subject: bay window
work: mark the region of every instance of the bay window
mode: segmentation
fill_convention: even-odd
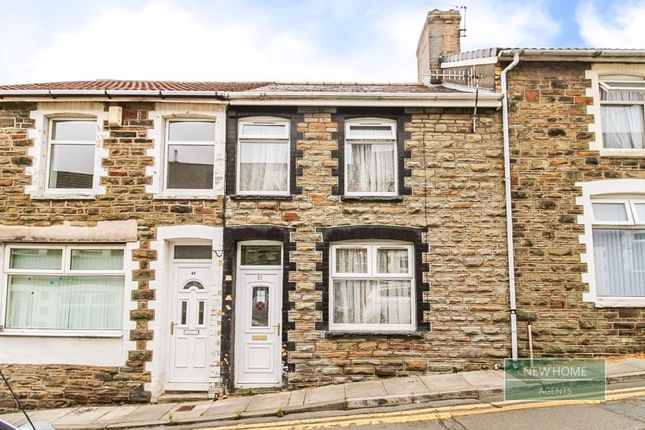
[[[41,246],[25,245],[12,245],[7,247],[4,265],[5,281],[5,294],[4,325],[6,330],[93,331],[115,331],[122,329],[124,290],[124,249],[112,246],[69,246],[45,245]]]
[[[243,195],[289,195],[290,121],[282,119],[261,117],[239,120],[237,164],[237,193]]]
[[[592,201],[593,223],[593,251],[594,259],[597,297],[628,298],[645,298],[645,200],[633,199],[596,199]]]
[[[215,122],[206,120],[171,120],[167,122],[166,139],[166,190],[210,190],[214,188],[215,129]]]
[[[413,246],[394,242],[390,243],[350,242],[331,245],[330,268],[330,329],[342,331],[410,331],[415,329],[415,308],[413,254]]]
[[[392,120],[374,119],[349,119],[345,125],[345,194],[349,196],[393,196],[397,194],[397,158],[396,121]]]
[[[637,77],[622,76],[601,77],[600,88],[601,123],[604,148],[633,149],[645,149],[645,80]]]

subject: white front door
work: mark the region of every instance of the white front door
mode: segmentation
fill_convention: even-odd
[[[243,388],[272,387],[281,385],[282,377],[281,343],[282,305],[282,280],[281,259],[282,249],[280,244],[270,244],[247,242],[238,247],[238,267],[236,283],[235,340],[235,386]]]
[[[170,329],[170,355],[167,385],[168,389],[185,390],[207,390],[209,378],[208,345],[209,291],[212,284],[212,267],[210,262],[173,263],[173,294]]]

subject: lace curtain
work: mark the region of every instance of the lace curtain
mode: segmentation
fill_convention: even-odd
[[[7,328],[46,329],[120,329],[122,324],[123,294],[123,276],[116,276],[10,275],[8,285],[8,309]]]
[[[288,143],[263,143],[241,142],[240,155],[239,189],[243,192],[284,192],[288,190],[288,176],[289,148]]]
[[[594,229],[593,233],[595,268],[597,284],[597,296],[615,296],[620,297],[645,296],[645,230]]]
[[[643,100],[643,93],[636,91],[606,91],[602,90],[602,101],[616,101],[625,102],[625,104],[605,104],[601,106],[601,113],[604,144],[605,148],[645,148],[645,133],[643,106],[642,104],[629,104],[629,102],[639,102]]]
[[[410,324],[412,320],[411,299],[412,289],[410,280],[400,279],[371,279],[367,276],[368,272],[368,250],[364,248],[336,248],[336,273],[366,273],[365,279],[338,279],[333,282],[334,306],[334,323],[339,324]],[[408,249],[378,249],[377,265],[379,274],[403,273],[408,273]]]
[[[395,146],[392,144],[348,144],[349,150],[347,169],[347,191],[352,192],[395,192],[395,176],[394,172],[395,166]]]
[[[396,280],[336,280],[334,284],[334,322],[338,324],[411,324],[411,288],[410,281]]]

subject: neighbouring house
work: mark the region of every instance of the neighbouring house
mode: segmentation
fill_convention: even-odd
[[[207,393],[211,398],[233,389],[284,389],[419,373],[487,369],[497,366],[507,357],[528,356],[528,323],[532,326],[534,355],[587,357],[645,352],[645,50],[565,49],[490,49],[461,53],[458,11],[429,12],[417,48],[419,83],[377,84],[248,82],[82,81],[0,86],[0,366],[27,407],[157,401],[170,392]],[[14,407],[5,387],[0,388],[0,409]]]

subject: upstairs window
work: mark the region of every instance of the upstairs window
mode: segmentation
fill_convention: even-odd
[[[331,246],[330,279],[330,329],[344,331],[409,331],[415,329],[414,269],[413,249],[411,245],[395,243],[346,242]]]
[[[277,118],[250,118],[239,121],[237,164],[237,193],[243,195],[289,195],[290,130],[290,122],[286,120]]]
[[[645,298],[645,200],[635,199],[596,199],[592,201],[593,221],[593,248],[596,283],[596,293],[597,297],[626,298]]]
[[[397,158],[396,121],[377,119],[357,119],[347,121],[345,127],[345,194],[351,196],[392,196],[397,194],[396,184],[397,170]]]
[[[637,77],[622,76],[601,77],[600,85],[601,123],[603,136],[604,148],[619,149],[645,149],[645,80]]]
[[[205,190],[214,188],[215,128],[215,122],[203,120],[171,120],[167,122],[166,190]]]
[[[97,134],[97,119],[54,119],[50,120],[49,135],[47,189],[87,190],[94,187],[95,166],[96,166],[95,154]]]

